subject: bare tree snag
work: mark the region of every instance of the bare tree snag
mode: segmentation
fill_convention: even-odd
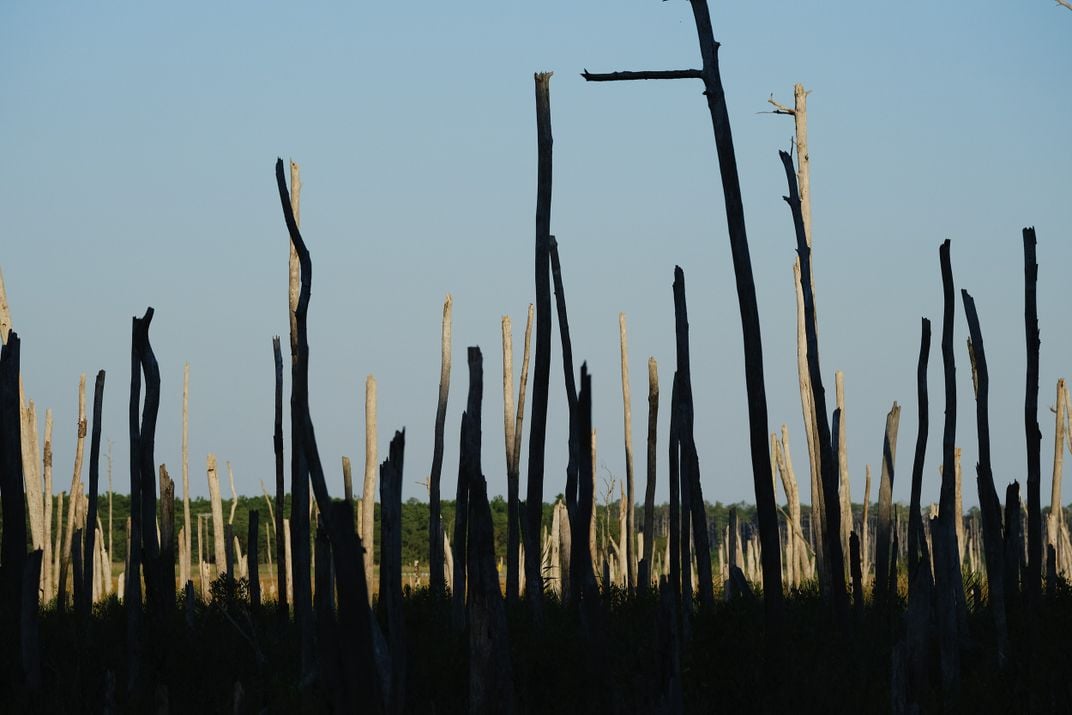
[[[657,470],[657,433],[659,398],[658,367],[654,357],[648,357],[648,420],[647,443],[647,478],[644,509],[643,534],[643,553],[638,578],[638,586],[644,589],[651,588],[653,575],[652,562],[655,537],[654,521],[655,517],[655,494]]]
[[[636,570],[636,537],[635,514],[634,469],[632,442],[631,391],[629,380],[628,353],[626,321],[625,313],[620,313],[619,318],[622,386],[623,396],[624,432],[626,463],[626,500],[627,536],[625,552],[627,569],[627,587],[632,591],[636,586],[637,575]]]
[[[184,537],[183,551],[184,555],[181,566],[181,575],[180,580],[184,589],[186,583],[192,579],[191,572],[191,547],[192,531],[189,494],[189,363],[184,363],[183,374],[182,461],[183,508],[184,522]]]
[[[161,592],[160,596],[163,610],[172,607],[176,602],[174,513],[175,509],[174,488],[174,482],[170,477],[165,466],[160,464],[159,474],[161,511],[159,570],[159,576]],[[91,554],[87,550],[87,557]]]
[[[372,605],[371,586],[373,582],[375,566],[374,561],[375,527],[375,494],[377,459],[377,384],[373,375],[368,375],[365,384],[365,463],[362,504],[362,524],[361,543],[365,550],[364,559],[365,581],[369,586],[369,605]]]
[[[1041,433],[1038,422],[1039,363],[1040,343],[1037,306],[1038,265],[1036,259],[1036,231],[1032,228],[1023,228],[1023,236],[1025,271],[1025,329],[1027,349],[1027,370],[1025,408],[1025,428],[1027,447],[1027,503],[1028,519],[1027,538],[1028,552],[1026,578],[1026,587],[1029,603],[1033,606],[1037,604],[1041,591],[1042,547],[1041,528]]]
[[[390,442],[388,459],[380,465],[381,519],[380,602],[387,619],[388,638],[391,662],[390,711],[400,713],[404,711],[404,702],[406,675],[402,604],[402,546],[401,495],[405,441],[405,431],[397,431]]]
[[[37,447],[36,410],[34,404],[31,400],[27,406],[20,405],[22,463],[24,472],[23,478],[31,540],[31,550],[44,549],[44,498],[40,473],[38,469]],[[23,391],[20,378],[20,402]]]
[[[850,480],[847,458],[846,418],[844,404],[844,373],[838,370],[835,374],[836,402],[836,435],[834,447],[837,451],[839,482],[839,497],[841,516],[841,536],[843,553],[847,553],[849,548],[849,536],[853,529],[853,519]]]
[[[1055,441],[1051,491],[1051,508],[1048,516],[1047,531],[1047,541],[1057,552],[1061,551],[1060,538],[1060,529],[1062,520],[1061,487],[1068,406],[1066,400],[1067,388],[1062,377],[1057,384],[1057,394],[1055,412]]]
[[[309,409],[308,392],[309,349],[307,331],[307,317],[312,285],[312,261],[298,227],[289,201],[282,160],[276,160],[276,181],[285,221],[299,259],[301,278],[300,294],[295,312],[298,338],[292,401],[302,452],[297,471],[302,485],[311,484],[323,517],[327,519],[335,575],[338,589],[341,672],[344,691],[339,698],[350,711],[356,710],[359,702],[383,703],[383,688],[373,647],[378,631],[368,606],[367,584],[360,565],[361,544],[350,525],[343,522],[332,508]],[[306,627],[301,630],[304,670],[310,670],[312,653],[312,628]],[[308,570],[295,569],[295,579],[304,579],[303,588],[309,590]],[[309,543],[307,531],[303,541],[295,539],[304,549],[307,561]],[[305,612],[304,625],[312,626],[311,613]],[[303,607],[300,599],[296,603],[299,614]]]
[[[279,336],[273,336],[273,347],[275,374],[274,428],[273,439],[275,462],[276,491],[275,496],[276,504],[275,513],[272,518],[275,524],[277,573],[276,572],[277,604],[280,614],[285,616],[288,612],[291,600],[290,561],[290,543],[289,532],[284,539],[285,485],[282,420],[283,416],[283,361]]]
[[[12,321],[2,271],[0,269],[0,345],[6,345],[12,328]]]
[[[76,611],[83,620],[88,620],[91,610],[93,587],[95,544],[98,498],[99,478],[99,465],[103,394],[105,382],[105,371],[101,369],[96,376],[93,405],[93,423],[91,439],[89,474],[89,494],[88,511],[86,521],[88,528],[86,532],[84,553],[79,555],[84,559],[83,572],[88,580],[88,587],[84,589],[82,602],[76,605]]]
[[[226,557],[224,533],[224,525],[219,487],[216,456],[210,453],[207,458],[207,476],[213,528],[214,557],[217,576],[222,576],[226,571]]]
[[[897,438],[899,425],[900,407],[895,401],[887,417],[883,445],[883,457],[880,480],[876,535],[875,578],[875,597],[883,607],[890,603],[895,594],[896,584],[889,581],[891,566],[891,560],[896,558],[896,554],[891,554],[891,532],[893,528],[892,499],[892,490],[894,481]]]
[[[443,309],[441,344],[441,366],[438,399],[434,431],[433,461],[429,478],[429,549],[430,586],[433,593],[441,595],[445,590],[443,561],[444,557],[443,529],[441,521],[441,506],[440,502],[445,423],[450,383],[451,363],[452,297],[448,294],[445,299]],[[371,544],[367,544],[366,548],[371,550]]]
[[[43,465],[45,537],[41,570],[43,575],[43,602],[46,603],[53,597],[55,586],[52,567],[53,543],[53,528],[52,524],[53,514],[52,446],[53,414],[51,409],[46,409],[45,418],[45,429],[43,453]],[[109,445],[109,530],[111,527],[111,471],[110,444]],[[111,554],[111,536],[109,531],[108,553]]]
[[[847,613],[847,595],[845,591],[844,557],[838,535],[840,531],[840,509],[838,501],[838,484],[837,469],[833,453],[819,358],[815,312],[811,282],[811,249],[807,246],[800,209],[800,204],[791,157],[783,150],[780,155],[785,171],[790,196],[784,197],[792,212],[797,241],[797,249],[800,265],[801,290],[804,302],[809,374],[813,394],[819,439],[819,458],[824,496],[824,545],[830,558],[827,568],[835,614],[842,619]]]
[[[76,449],[67,519],[67,529],[64,533],[63,545],[60,555],[60,570],[57,607],[62,611],[66,607],[67,573],[71,557],[73,532],[77,527],[75,516],[78,503],[77,495],[81,495],[81,474],[84,451],[84,443],[87,431],[85,388],[86,384],[86,377],[84,373],[80,376],[79,389],[79,402]],[[134,504],[132,499],[131,509]]]
[[[915,574],[922,557],[922,550],[925,546],[925,534],[921,511],[921,490],[929,420],[929,407],[927,385],[927,371],[931,339],[931,325],[929,319],[921,318],[921,344],[917,367],[918,428],[913,461],[908,530],[908,566],[910,595],[917,582]]]
[[[469,383],[466,408],[460,440],[459,468],[456,497],[453,545],[454,579],[452,596],[454,625],[459,631],[465,626],[466,580],[468,572],[467,559],[468,549],[467,545],[470,479],[479,468],[480,441],[479,434],[471,434],[470,429],[479,430],[479,416],[482,404],[483,376],[482,356],[479,348],[470,347],[467,352]],[[478,460],[474,468],[472,458]],[[471,444],[475,439],[475,447]]]
[[[975,388],[978,443],[977,484],[983,528],[983,539],[987,572],[988,600],[995,620],[998,650],[997,656],[999,665],[1004,665],[1007,643],[1006,598],[1013,595],[1006,592],[1005,565],[1005,552],[1003,539],[1001,506],[994,483],[992,469],[989,418],[989,376],[984,343],[975,302],[967,291],[962,289],[961,293],[970,336],[968,345],[973,373],[973,384]]]
[[[782,618],[783,598],[781,582],[781,563],[777,511],[773,487],[770,477],[771,469],[767,440],[767,406],[764,379],[760,322],[744,217],[743,203],[725,95],[719,70],[718,53],[719,44],[715,40],[707,0],[690,0],[703,64],[700,77],[703,81],[714,134],[724,194],[728,228],[742,324],[746,385],[748,401],[750,443],[763,564],[764,598],[768,620],[768,634],[776,635]],[[586,74],[586,79],[597,78]]]
[[[511,451],[508,457],[507,553],[506,596],[508,602],[515,603],[523,589],[520,582],[523,577],[521,570],[520,520],[519,497],[520,460],[523,418],[528,377],[532,327],[534,316],[534,304],[529,304],[524,341],[524,351],[515,420],[512,430]]]
[[[682,517],[681,510],[680,447],[680,412],[678,408],[680,397],[680,373],[675,371],[672,383],[670,406],[668,474],[669,486],[669,532],[668,537],[669,559],[669,582],[675,608],[680,604],[681,598],[680,586],[681,580],[681,523]]]
[[[20,403],[19,396],[20,352],[21,345],[17,332],[6,332],[4,345],[0,350],[0,502],[4,526],[0,548],[0,623],[5,634],[17,634],[22,630],[20,621],[24,597],[23,576],[27,561],[26,503],[24,497]],[[4,637],[0,643],[5,663],[13,664],[21,661],[18,637]],[[33,584],[36,593],[36,580]]]
[[[795,259],[793,268],[796,298],[797,336],[797,362],[803,418],[809,458],[811,494],[811,513],[812,535],[815,546],[816,564],[821,592],[825,594],[829,593],[829,581],[826,576],[827,546],[824,537],[824,524],[825,502],[819,465],[819,443],[812,387],[808,369],[807,334],[805,308],[800,268],[800,257]]]
[[[538,73],[534,76],[537,126],[538,160],[535,260],[536,321],[537,331],[536,340],[527,488],[525,568],[526,594],[535,617],[542,621],[542,575],[540,571],[540,535],[541,531],[544,465],[551,340],[551,311],[549,269],[550,227],[552,189],[552,140],[549,92],[549,84],[552,73]]]

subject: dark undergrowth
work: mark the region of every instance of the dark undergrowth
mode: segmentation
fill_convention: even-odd
[[[788,595],[782,637],[766,638],[762,600],[742,599],[695,611],[680,624],[673,624],[655,593],[630,596],[618,589],[604,593],[597,613],[585,620],[550,597],[545,601],[542,623],[536,625],[525,602],[507,610],[515,698],[519,712],[655,712],[672,702],[675,634],[682,644],[680,693],[685,712],[890,712],[891,695],[891,651],[903,634],[903,601],[886,613],[871,609],[839,628],[815,590],[804,588]],[[74,615],[45,610],[40,619],[42,687],[35,693],[6,692],[0,700],[3,712],[56,713],[102,712],[113,702],[116,712],[158,712],[164,702],[175,713],[269,712],[273,713],[326,712],[329,702],[315,679],[301,679],[300,644],[293,621],[281,621],[271,604],[253,613],[244,605],[241,588],[211,604],[198,603],[191,628],[179,608],[155,625],[145,616],[154,646],[139,659],[144,686],[138,697],[128,696],[126,613],[114,598],[95,607],[91,621],[80,625]],[[1008,665],[997,667],[992,616],[969,595],[969,637],[962,648],[962,685],[955,712],[1068,712],[1072,698],[1072,593],[1064,584],[1042,602],[1034,630],[1022,609],[1012,609]],[[407,591],[404,602],[408,674],[404,710],[415,713],[459,713],[467,711],[469,641],[451,628],[449,600],[433,598],[427,590]],[[944,704],[936,687],[925,695],[924,712],[942,712]],[[937,684],[940,664],[935,649],[929,665]]]

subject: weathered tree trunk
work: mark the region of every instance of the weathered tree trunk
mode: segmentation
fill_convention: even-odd
[[[979,458],[977,465],[977,485],[982,516],[983,538],[987,570],[988,597],[995,621],[998,645],[997,657],[999,665],[1004,664],[1007,644],[1007,620],[1006,599],[1013,596],[1013,592],[1007,592],[1008,584],[1005,574],[1005,549],[1002,528],[1001,506],[994,483],[992,470],[989,419],[989,377],[984,344],[979,320],[974,300],[965,290],[961,291],[970,337],[969,346],[976,400],[976,420],[978,436]]]
[[[275,372],[274,430],[273,435],[275,462],[276,489],[275,496],[275,513],[273,517],[276,535],[276,551],[277,571],[276,575],[277,605],[280,615],[285,616],[288,612],[291,599],[291,585],[288,576],[290,572],[289,533],[284,539],[285,498],[284,453],[282,424],[283,412],[283,361],[279,336],[273,336],[273,349]]]
[[[377,384],[374,376],[370,375],[366,377],[365,416],[365,444],[366,450],[362,505],[362,527],[361,539],[364,550],[364,560],[365,580],[369,587],[369,605],[371,605],[372,585],[375,571],[374,556],[375,530],[375,495],[377,452],[377,419],[376,415],[377,401]]]
[[[1026,576],[1026,590],[1029,603],[1034,607],[1038,602],[1041,592],[1042,547],[1041,524],[1041,433],[1038,422],[1039,365],[1040,342],[1037,309],[1037,292],[1038,266],[1036,260],[1036,235],[1033,227],[1023,229],[1025,272],[1025,328],[1027,348],[1027,370],[1025,406],[1025,428],[1027,447],[1027,507],[1028,517],[1027,540],[1028,552]]]
[[[159,472],[161,504],[160,551],[159,564],[161,595],[162,608],[172,608],[176,602],[174,508],[174,482],[169,476],[165,466],[161,464]]]
[[[921,511],[921,490],[929,420],[929,407],[927,385],[927,370],[931,339],[931,325],[929,319],[921,318],[921,344],[917,367],[918,428],[913,461],[908,530],[908,556],[909,588],[910,594],[917,584],[916,571],[922,558],[926,538]],[[930,576],[930,568],[928,564],[928,585]]]
[[[45,539],[41,569],[43,576],[43,600],[46,604],[53,596],[55,589],[54,572],[52,568],[53,548],[53,509],[52,448],[53,414],[51,409],[46,409],[45,418],[45,429],[43,455],[44,511],[45,519]],[[109,447],[109,530],[111,526],[111,473],[110,444]],[[109,531],[108,554],[111,554],[111,535]]]
[[[889,582],[891,555],[891,532],[893,525],[892,502],[892,490],[894,480],[897,436],[899,425],[900,407],[895,401],[887,416],[883,447],[883,459],[880,480],[876,535],[875,578],[875,586],[874,591],[876,599],[884,606],[889,603],[894,592],[896,585]]]
[[[537,332],[536,339],[527,489],[525,568],[526,593],[536,619],[542,619],[542,576],[540,572],[540,535],[541,531],[544,465],[551,340],[551,310],[549,272],[550,223],[552,189],[552,136],[550,116],[549,85],[551,73],[538,73],[534,76],[537,120],[538,160],[535,258],[536,321]]]
[[[452,297],[448,294],[445,299],[443,309],[441,344],[441,367],[437,409],[434,430],[434,444],[432,465],[429,480],[429,549],[430,587],[433,593],[441,595],[445,590],[443,562],[444,556],[443,529],[441,521],[441,506],[440,501],[442,468],[444,445],[444,433],[450,381],[451,365],[451,335]],[[369,544],[365,547],[371,551],[372,546]]]
[[[863,583],[865,587],[868,583],[870,566],[869,559],[869,529],[868,525],[869,515],[869,506],[872,481],[870,464],[865,465],[865,486],[864,499],[862,507],[861,530],[861,567]]]
[[[824,495],[824,547],[829,555],[829,561],[826,565],[831,588],[834,611],[840,618],[847,614],[847,595],[845,591],[845,580],[844,557],[838,536],[840,532],[840,507],[838,501],[838,485],[837,468],[833,454],[818,352],[817,327],[811,283],[811,249],[807,245],[800,209],[800,204],[791,157],[785,152],[780,152],[789,188],[789,196],[785,198],[792,212],[797,239],[797,248],[800,264],[801,289],[804,301],[806,330],[808,347],[807,356],[816,414],[819,439],[819,457]]]
[[[511,430],[510,450],[507,456],[508,500],[506,599],[510,603],[516,602],[522,590],[520,583],[522,577],[520,559],[521,550],[520,537],[519,486],[521,439],[529,363],[531,335],[534,316],[534,304],[529,304],[524,343],[524,351],[516,412]]]
[[[84,443],[87,432],[85,389],[86,377],[84,373],[80,376],[79,389],[79,407],[77,429],[77,436],[75,458],[67,517],[67,528],[64,533],[63,544],[60,554],[60,571],[58,585],[58,593],[57,608],[62,612],[66,607],[67,573],[71,557],[73,532],[77,528],[76,521],[76,512],[81,492],[81,474],[84,452]],[[131,506],[133,510],[134,503],[132,498]],[[134,369],[141,369],[136,365]]]
[[[125,570],[124,599],[126,615],[127,657],[129,665],[127,687],[128,693],[136,696],[141,688],[141,664],[144,648],[142,628],[143,619],[141,583],[142,561],[142,518],[140,464],[140,420],[139,409],[141,402],[141,344],[137,337],[140,326],[140,320],[134,316],[132,320],[131,377],[128,411],[129,442],[130,508],[127,526],[127,562]],[[71,494],[70,501],[76,501],[76,495]]]
[[[406,676],[405,640],[403,628],[402,605],[402,565],[401,496],[405,440],[405,433],[397,431],[390,444],[388,459],[380,465],[381,539],[380,584],[380,604],[386,616],[391,664],[390,711],[398,713],[403,713]]]
[[[88,620],[91,611],[94,577],[96,571],[94,567],[95,547],[95,525],[97,521],[97,513],[99,478],[99,465],[103,395],[105,380],[105,371],[101,370],[96,376],[93,406],[93,423],[91,441],[89,473],[89,498],[86,522],[87,526],[84,553],[78,554],[84,561],[83,573],[88,580],[87,588],[83,589],[83,601],[75,604],[76,611],[83,620]]]
[[[4,333],[5,341],[0,352],[0,506],[2,510],[4,528],[0,545],[0,623],[5,634],[18,634],[21,630],[20,618],[24,599],[23,581],[27,561],[26,503],[24,499],[20,405],[19,401],[20,341],[16,332]],[[6,637],[0,640],[5,663],[14,664],[20,662],[19,637]],[[11,673],[12,680],[18,677]]]
[[[182,470],[183,500],[184,529],[183,544],[183,556],[180,581],[184,589],[187,582],[192,580],[191,569],[191,556],[192,530],[189,494],[189,370],[189,363],[184,363],[183,378]]]
[[[219,480],[217,472],[217,463],[216,456],[210,452],[207,459],[207,476],[211,510],[212,526],[214,549],[214,554],[217,576],[223,575],[226,570],[226,561],[223,514],[219,488]]]
[[[712,577],[710,569],[710,548],[707,530],[707,524],[699,473],[699,463],[695,442],[693,424],[693,405],[688,334],[689,330],[684,275],[681,267],[675,267],[675,280],[673,286],[675,302],[676,346],[677,360],[678,402],[674,409],[682,410],[679,419],[679,438],[681,445],[682,508],[685,509],[685,495],[687,494],[690,512],[687,519],[692,525],[692,533],[697,563],[701,602],[709,608],[714,602]],[[688,536],[686,532],[683,536],[687,544]],[[779,563],[779,583],[781,572]]]
[[[655,357],[648,357],[648,421],[647,444],[647,477],[643,523],[644,533],[643,555],[638,576],[638,583],[641,588],[648,589],[652,584],[653,571],[652,562],[655,539],[655,495],[657,468],[657,437],[659,394],[658,369]]]
[[[461,631],[465,624],[466,580],[468,569],[466,564],[467,552],[469,478],[473,473],[471,465],[466,461],[473,455],[467,452],[466,440],[476,438],[463,431],[460,437],[460,450],[453,545],[454,579],[452,599],[454,626]],[[475,416],[480,413],[482,401],[483,380],[482,357],[479,348],[469,347],[467,355],[469,374],[469,386],[467,400],[466,414]],[[479,440],[477,446],[479,455]]]
[[[154,312],[150,306],[138,323],[134,335],[139,344],[138,351],[145,389],[139,433],[138,455],[140,464],[140,504],[142,513],[141,524],[142,531],[141,546],[143,553],[142,563],[146,585],[146,605],[158,623],[165,609],[174,605],[174,593],[173,576],[170,591],[164,582],[166,578],[160,558],[160,540],[157,528],[157,497],[156,493],[157,475],[155,463],[155,433],[160,401],[160,375],[158,365],[149,338],[149,331]]]
[[[850,533],[850,570],[852,582],[853,598],[853,605],[856,616],[859,619],[863,617],[864,609],[864,598],[863,581],[861,559],[860,540],[855,531]]]
[[[339,626],[344,694],[339,697],[349,711],[356,710],[360,701],[369,709],[378,710],[383,698],[373,646],[377,629],[368,607],[367,585],[360,564],[361,545],[351,526],[343,523],[332,509],[308,404],[308,359],[307,316],[312,284],[312,261],[297,225],[292,207],[289,202],[282,161],[276,160],[276,180],[285,220],[292,243],[299,257],[301,284],[295,316],[297,331],[297,355],[292,400],[302,452],[299,472],[302,486],[306,486],[305,475],[311,483],[322,514],[327,518],[331,543],[333,564],[339,591]],[[303,545],[307,559],[309,542],[307,532]],[[312,635],[310,628],[302,632],[303,641]],[[303,578],[301,569],[296,569],[295,579]],[[306,569],[304,587],[310,587]],[[300,599],[296,604],[301,611]]]
[[[1061,486],[1063,466],[1063,456],[1065,448],[1065,437],[1067,417],[1066,388],[1064,379],[1060,378],[1057,385],[1055,440],[1051,492],[1051,507],[1047,525],[1048,544],[1054,548],[1056,553],[1061,550],[1060,529],[1062,515],[1061,492]]]
[[[943,435],[943,468],[938,520],[931,522],[932,541],[934,548],[936,598],[942,669],[942,691],[947,705],[955,703],[959,689],[960,664],[958,622],[957,615],[958,603],[963,603],[963,588],[959,566],[955,556],[957,549],[954,522],[955,500],[955,455],[956,405],[955,360],[953,351],[954,291],[950,257],[950,243],[948,239],[941,245],[940,254],[943,288],[943,319],[942,348],[945,379],[945,417]]]
[[[627,587],[632,591],[636,586],[637,575],[636,570],[636,538],[634,476],[634,466],[632,442],[631,395],[629,377],[627,335],[625,314],[620,312],[619,318],[622,386],[623,396],[624,430],[626,464],[627,536],[625,552],[627,567]]]
[[[680,416],[678,408],[680,397],[680,380],[679,373],[675,371],[672,383],[670,409],[668,474],[669,488],[669,532],[668,537],[669,559],[669,582],[676,609],[681,600],[680,584],[681,580],[681,499],[680,460]]]

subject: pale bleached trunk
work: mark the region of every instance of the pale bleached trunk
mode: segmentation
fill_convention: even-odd
[[[44,574],[44,597],[41,602],[46,603],[53,597],[55,588],[54,573],[52,569],[53,549],[53,509],[52,448],[53,413],[51,409],[46,409],[45,420],[45,432],[43,456],[44,505],[45,525],[45,537],[42,570]]]
[[[589,549],[592,555],[592,560],[593,564],[599,564],[596,523],[596,510],[594,502],[598,480],[597,479],[597,431],[593,428],[591,432],[592,489],[593,499],[593,507],[589,524]]]
[[[634,473],[634,464],[632,442],[631,401],[631,389],[629,375],[626,318],[625,313],[619,313],[622,391],[623,395],[624,433],[626,464],[626,496],[625,500],[626,530],[624,541],[626,584],[627,588],[632,589],[636,586],[636,543]]]
[[[1060,538],[1061,496],[1061,486],[1063,467],[1063,457],[1065,448],[1066,416],[1067,409],[1065,380],[1062,378],[1057,381],[1057,391],[1055,425],[1055,440],[1052,479],[1051,508],[1047,521],[1047,543],[1053,546],[1059,557],[1062,551]]]
[[[12,325],[10,311],[5,289],[2,271],[0,271],[0,344],[6,345]]]
[[[549,580],[552,590],[559,598],[563,597],[561,558],[560,550],[561,540],[561,502],[556,500],[552,512],[552,522],[549,540]]]
[[[230,491],[232,496],[232,501],[228,521],[228,525],[233,525],[235,516],[238,499],[231,462],[227,460],[226,464],[228,475]]]
[[[364,557],[365,575],[370,606],[372,602],[374,590],[371,586],[374,576],[374,535],[375,495],[377,458],[376,379],[370,374],[366,379],[365,414],[365,463],[362,508],[361,541],[365,550]]]
[[[199,588],[203,600],[207,600],[208,586],[205,576],[205,564],[204,559],[203,546],[205,539],[203,514],[197,514],[197,543],[198,565]]]
[[[52,569],[53,571],[52,582],[54,587],[53,596],[58,597],[59,582],[62,548],[62,543],[64,531],[64,500],[65,492],[61,491],[57,498],[56,517],[57,521],[54,540]]]
[[[185,363],[183,375],[182,454],[182,475],[184,520],[183,559],[180,567],[182,575],[180,580],[184,589],[187,581],[192,580],[191,569],[191,518],[189,492],[189,442],[188,438],[189,412],[188,400],[189,396],[189,363]]]
[[[227,571],[226,548],[224,534],[224,525],[217,470],[217,462],[215,454],[208,454],[207,476],[210,499],[213,528],[214,556],[217,576],[221,575]]]
[[[853,522],[850,479],[847,459],[846,420],[844,401],[844,373],[838,370],[835,374],[836,392],[836,408],[838,412],[837,437],[836,447],[838,462],[840,509],[841,513],[841,531],[840,535],[843,553],[848,555],[850,535],[853,529]]]
[[[285,576],[287,603],[293,603],[293,581],[291,536],[290,523],[290,519],[284,518],[283,522],[284,528],[284,543],[286,567]],[[372,585],[370,581],[368,587],[371,592]]]
[[[32,550],[44,549],[45,530],[44,521],[44,498],[39,468],[39,453],[37,437],[37,421],[35,403],[31,401],[25,406],[20,408],[22,458],[24,486],[27,505],[27,516],[29,521]]]
[[[807,344],[800,262],[797,258],[793,268],[797,310],[797,357],[798,377],[805,434],[807,442],[810,470],[812,539],[814,544],[819,581],[822,592],[826,592],[824,545],[824,502],[823,491],[820,484],[819,465],[819,445],[814,404],[807,358]]]
[[[784,423],[781,428],[781,440],[778,452],[778,464],[783,480],[783,488],[788,488],[789,517],[792,524],[795,543],[793,551],[796,561],[794,568],[798,585],[804,578],[812,576],[812,566],[807,554],[808,545],[803,533],[799,488],[792,461],[789,440],[788,427]]]
[[[67,528],[64,534],[63,547],[60,555],[59,598],[65,599],[66,581],[67,571],[70,560],[73,536],[73,531],[78,528],[77,515],[81,492],[81,473],[84,451],[84,444],[87,431],[86,406],[85,388],[86,384],[86,377],[84,373],[80,376],[79,386],[77,436],[75,460],[68,509],[67,522]]]

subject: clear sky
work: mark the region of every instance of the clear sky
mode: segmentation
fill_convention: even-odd
[[[22,337],[25,390],[38,406],[55,410],[55,490],[69,488],[75,438],[78,374],[107,369],[104,435],[115,442],[116,489],[126,490],[130,317],[155,307],[151,338],[161,366],[163,391],[155,457],[179,475],[182,364],[191,363],[191,481],[193,494],[206,494],[205,454],[232,461],[240,493],[272,483],[273,335],[287,333],[287,238],[272,173],[277,155],[301,162],[302,222],[315,273],[310,322],[312,410],[332,493],[341,494],[340,455],[350,455],[360,476],[364,457],[363,384],[368,373],[379,380],[379,454],[396,428],[407,427],[404,497],[425,497],[438,383],[441,300],[454,295],[454,363],[443,480],[444,496],[455,492],[459,422],[466,388],[465,347],[478,344],[485,353],[484,468],[491,492],[504,494],[500,316],[514,319],[516,371],[527,304],[532,301],[536,150],[532,72],[550,69],[555,158],[552,230],[560,242],[576,360],[592,369],[601,477],[625,475],[617,315],[628,314],[638,495],[645,485],[646,357],[657,357],[663,386],[658,493],[665,500],[667,409],[674,356],[672,282],[675,263],[686,270],[702,484],[708,501],[753,501],[740,326],[712,132],[698,81],[586,85],[581,70],[696,68],[700,59],[686,2],[560,0],[532,3],[473,1],[458,3],[4,3],[0,8],[1,262],[15,326]],[[1072,253],[1071,13],[1050,1],[958,3],[774,1],[712,4],[743,190],[762,323],[770,428],[788,423],[803,493],[808,480],[795,359],[794,237],[778,150],[791,146],[792,119],[766,114],[768,95],[790,104],[794,81],[808,86],[815,265],[824,374],[832,399],[834,370],[846,371],[848,457],[855,500],[862,496],[865,463],[879,464],[886,412],[895,399],[903,405],[895,498],[907,501],[916,423],[915,371],[921,315],[932,318],[931,426],[923,499],[937,500],[942,417],[940,242],[951,238],[955,279],[977,299],[990,361],[995,475],[999,486],[1025,477],[1022,226],[1038,228],[1044,500],[1048,504],[1055,380],[1072,372],[1067,285]],[[977,452],[963,313],[958,297],[955,345],[966,504],[977,503],[972,470]],[[566,414],[556,327],[552,361],[546,499],[564,489]]]

